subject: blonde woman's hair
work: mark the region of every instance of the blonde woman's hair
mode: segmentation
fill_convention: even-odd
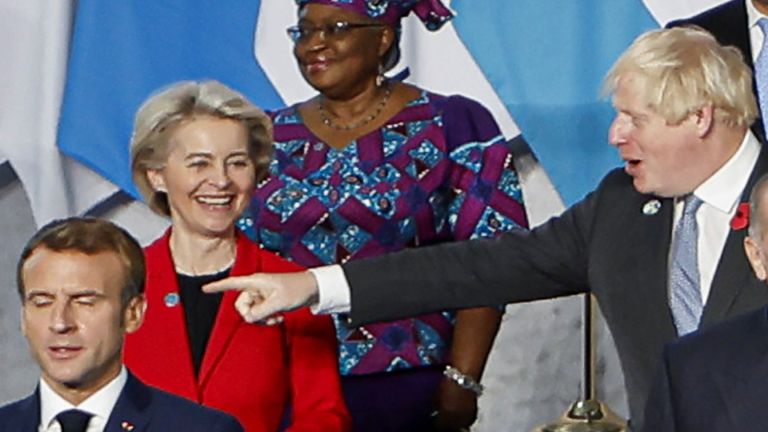
[[[205,115],[238,121],[246,127],[249,139],[248,146],[249,155],[254,165],[257,181],[265,176],[272,152],[272,123],[267,115],[242,95],[219,82],[211,80],[202,82],[186,81],[173,84],[149,97],[142,105],[136,113],[130,146],[132,178],[143,198],[152,210],[162,215],[169,216],[170,210],[166,193],[155,191],[147,176],[148,170],[161,169],[166,162],[169,150],[169,138],[175,126],[198,115]]]
[[[715,121],[731,127],[750,127],[757,115],[757,106],[753,92],[751,71],[745,63],[741,53],[736,47],[720,45],[712,35],[699,27],[692,26],[649,31],[639,36],[619,58],[606,76],[603,87],[603,94],[608,95],[614,94],[622,78],[630,76],[638,80],[645,93],[637,96],[643,98],[648,107],[662,116],[670,124],[678,124],[690,114],[709,104],[713,105]]]

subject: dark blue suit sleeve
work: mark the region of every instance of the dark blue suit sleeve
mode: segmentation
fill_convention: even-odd
[[[223,415],[217,419],[214,424],[210,427],[209,431],[220,432],[244,432],[244,429],[236,419],[227,415]]]

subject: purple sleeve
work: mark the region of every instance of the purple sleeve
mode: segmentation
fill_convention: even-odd
[[[450,158],[452,163],[451,178],[451,187],[454,192],[449,210],[449,220],[455,240],[479,237],[493,237],[511,229],[528,227],[521,189],[508,145],[493,117],[487,109],[476,101],[460,96],[449,96],[436,101],[438,110],[441,114]]]
[[[449,148],[453,149],[470,141],[487,141],[502,134],[492,114],[480,103],[471,99],[457,95],[441,98],[435,103],[442,114],[444,128]]]

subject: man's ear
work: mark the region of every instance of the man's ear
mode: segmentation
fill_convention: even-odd
[[[147,305],[145,296],[141,294],[130,299],[128,304],[123,311],[123,321],[126,334],[127,333],[132,333],[139,329],[143,321],[145,314]]]
[[[160,192],[167,193],[167,190],[162,172],[158,169],[148,169],[146,172],[147,179],[148,179],[152,187],[156,192]]]
[[[702,138],[708,135],[714,125],[714,106],[710,103],[703,106],[698,109],[692,114],[696,123],[696,129],[698,137]]]
[[[761,256],[762,255],[759,247],[756,241],[752,237],[748,236],[744,238],[744,247],[746,255],[757,278],[762,281],[765,281],[768,276],[768,272],[763,263]]]

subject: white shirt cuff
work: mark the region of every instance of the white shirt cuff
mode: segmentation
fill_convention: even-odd
[[[319,299],[317,303],[309,308],[313,314],[322,314],[345,313],[350,311],[350,289],[342,268],[340,265],[332,265],[308,269],[314,276],[317,282]]]

